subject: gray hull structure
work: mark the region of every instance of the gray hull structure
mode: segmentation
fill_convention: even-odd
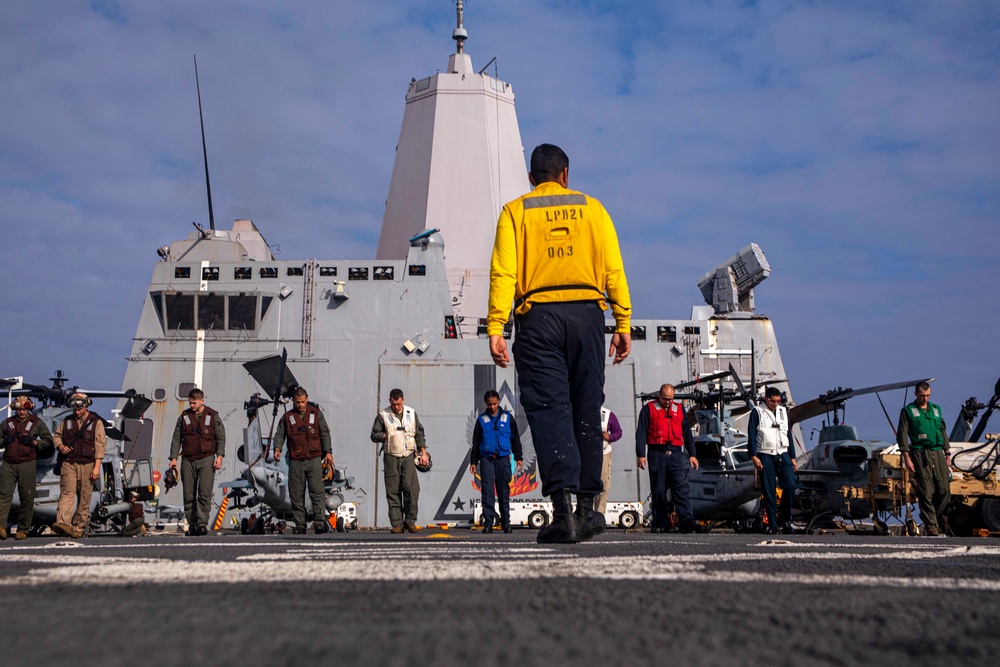
[[[377,260],[275,260],[264,237],[250,220],[236,220],[231,230],[198,231],[170,245],[163,260],[155,265],[123,381],[154,401],[142,422],[128,423],[126,432],[137,441],[134,458],[149,455],[158,474],[166,470],[172,432],[190,388],[198,385],[224,420],[228,436],[227,453],[218,481],[237,479],[247,467],[236,456],[248,426],[244,402],[261,390],[241,364],[287,350],[290,369],[325,413],[331,428],[336,463],[356,480],[344,499],[358,503],[360,526],[388,526],[380,457],[368,436],[377,411],[387,404],[389,389],[400,387],[424,424],[434,467],[420,476],[420,524],[462,522],[472,517],[470,500],[479,496],[477,482],[467,473],[472,428],[486,389],[498,389],[504,406],[513,411],[524,434],[526,473],[514,483],[515,499],[540,498],[531,438],[519,407],[514,367],[500,370],[491,362],[480,319],[485,317],[489,253],[500,205],[529,190],[510,84],[473,71],[470,57],[460,49],[450,57],[448,70],[410,84]],[[646,500],[649,478],[635,466],[633,428],[640,405],[635,394],[728,368],[731,362],[745,379],[751,372],[751,340],[757,353],[755,367],[761,379],[786,378],[771,321],[753,311],[748,288],[740,285],[740,266],[722,269],[731,290],[707,288],[716,306],[694,306],[691,319],[635,319],[632,354],[621,366],[607,366],[606,403],[618,416],[626,435],[614,446],[611,500]],[[160,505],[182,505],[179,487],[166,494],[158,487]],[[216,507],[224,495],[216,490]]]

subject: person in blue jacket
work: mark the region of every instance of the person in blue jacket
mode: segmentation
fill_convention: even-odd
[[[487,409],[477,418],[473,434],[473,444],[470,455],[470,471],[473,476],[479,473],[481,485],[484,533],[492,533],[497,521],[497,512],[494,506],[495,498],[499,498],[499,523],[505,534],[511,532],[509,506],[509,486],[512,476],[510,458],[513,454],[518,474],[523,469],[522,450],[518,428],[512,414],[500,408],[499,394],[494,390],[488,390],[483,397]]]

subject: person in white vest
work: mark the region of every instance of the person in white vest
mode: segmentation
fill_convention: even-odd
[[[779,529],[784,533],[791,533],[791,511],[796,485],[797,463],[792,455],[791,444],[793,440],[787,410],[781,403],[780,390],[770,386],[765,393],[764,406],[756,406],[750,414],[748,426],[749,437],[748,450],[755,467],[759,471],[761,488],[768,519],[767,533],[776,534]],[[779,483],[782,490],[780,512],[777,506],[776,489]]]
[[[416,467],[417,461],[423,466],[428,466],[429,456],[426,448],[424,428],[413,408],[404,405],[404,395],[401,389],[395,388],[390,391],[390,405],[382,410],[375,418],[370,437],[373,442],[382,444],[384,478],[392,533],[399,534],[406,530],[412,533],[420,531],[416,524],[418,514],[419,484]]]
[[[601,412],[603,442],[603,464],[601,477],[603,489],[595,500],[595,511],[601,514],[605,514],[611,479],[612,444],[622,438],[622,430],[616,415],[609,409],[602,405]]]

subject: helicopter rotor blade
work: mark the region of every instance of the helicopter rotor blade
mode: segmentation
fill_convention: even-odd
[[[859,390],[838,388],[830,391],[817,398],[788,409],[789,419],[792,424],[804,421],[826,413],[845,401],[856,396],[873,393],[911,387],[924,382],[932,382],[935,378],[926,378],[916,380],[893,383],[863,388]]]
[[[675,390],[685,388],[699,384],[712,382],[726,377],[732,373],[732,367],[730,364],[730,370],[716,373],[706,376],[700,376],[688,381],[674,385]]]

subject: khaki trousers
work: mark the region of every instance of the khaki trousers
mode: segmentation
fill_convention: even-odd
[[[606,510],[609,488],[610,490],[611,473],[612,453],[603,454],[603,463],[601,477],[603,489],[595,498],[595,511],[604,514]]]
[[[55,522],[69,525],[78,532],[85,533],[89,523],[91,500],[94,488],[94,481],[89,478],[94,468],[94,463],[76,463],[62,462],[60,470],[60,495],[57,506],[57,512]]]

